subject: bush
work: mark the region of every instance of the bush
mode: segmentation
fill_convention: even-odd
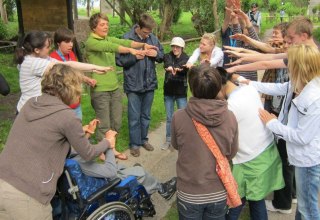
[[[8,31],[6,26],[0,18],[0,40],[5,40],[8,36]]]
[[[320,41],[320,28],[317,28],[313,33],[314,39],[316,39],[319,43]]]

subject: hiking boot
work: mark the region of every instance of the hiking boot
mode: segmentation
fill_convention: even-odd
[[[140,155],[140,151],[139,147],[134,147],[130,148],[130,154],[135,157],[139,157]]]
[[[284,214],[290,214],[292,213],[292,209],[278,209],[274,207],[272,201],[270,200],[265,200],[266,208],[269,211],[274,212],[278,212]]]
[[[161,190],[158,191],[158,192],[164,199],[169,200],[170,200],[172,196],[173,196],[176,191],[176,187],[177,179],[178,178],[174,177],[168,181],[164,183],[161,183]]]
[[[154,148],[150,143],[146,142],[141,146],[148,151],[153,151],[154,149]]]
[[[162,150],[166,150],[170,148],[171,147],[171,143],[169,142],[165,142],[161,148]]]

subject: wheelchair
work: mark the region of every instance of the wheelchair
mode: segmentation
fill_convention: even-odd
[[[151,217],[156,214],[154,206],[151,201],[150,196],[146,191],[143,185],[139,184],[135,176],[130,176],[123,180],[118,178],[111,180],[101,178],[89,177],[83,173],[77,161],[68,158],[65,163],[64,173],[60,178],[58,182],[57,193],[52,201],[53,213],[53,220],[69,220],[71,219],[82,220],[86,219],[91,220],[122,220],[141,219],[144,217]]]

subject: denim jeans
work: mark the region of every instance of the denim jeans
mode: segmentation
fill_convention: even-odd
[[[185,97],[179,97],[181,98],[174,96],[164,96],[164,100],[166,112],[166,141],[169,142],[171,141],[171,124],[172,118],[174,111],[174,105],[176,101],[177,107],[178,109],[185,108],[187,104],[187,98]]]
[[[220,201],[221,202],[202,204],[193,204],[182,201],[178,198],[177,199],[177,204],[179,215],[179,220],[201,220],[199,219],[206,220],[225,220],[225,216],[227,209],[226,200]]]
[[[320,164],[310,167],[295,167],[296,188],[297,194],[298,205],[296,215],[296,220],[319,220],[320,218],[318,204],[318,199],[320,183]]]
[[[268,219],[266,207],[264,199],[262,200],[256,201],[252,201],[248,200],[250,213],[250,219],[255,220],[266,220]],[[226,219],[229,220],[238,220],[240,216],[242,210],[246,202],[246,198],[242,198],[242,205],[239,206],[234,208],[230,208],[226,216]]]
[[[149,91],[142,93],[127,93],[128,103],[128,115],[129,137],[129,147],[136,147],[141,146],[148,141],[148,132],[151,116],[151,108],[153,101],[154,95],[154,91]]]

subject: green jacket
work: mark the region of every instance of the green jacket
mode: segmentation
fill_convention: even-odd
[[[103,38],[93,33],[91,33],[87,40],[85,44],[86,56],[89,63],[104,66],[111,66],[116,67],[115,60],[115,54],[118,50],[119,46],[130,47],[132,42],[131,40],[120,39],[112,37],[107,37]],[[92,91],[113,91],[119,87],[116,71],[112,71],[102,75],[92,73],[92,78],[97,80],[97,84],[95,88],[92,89]]]

